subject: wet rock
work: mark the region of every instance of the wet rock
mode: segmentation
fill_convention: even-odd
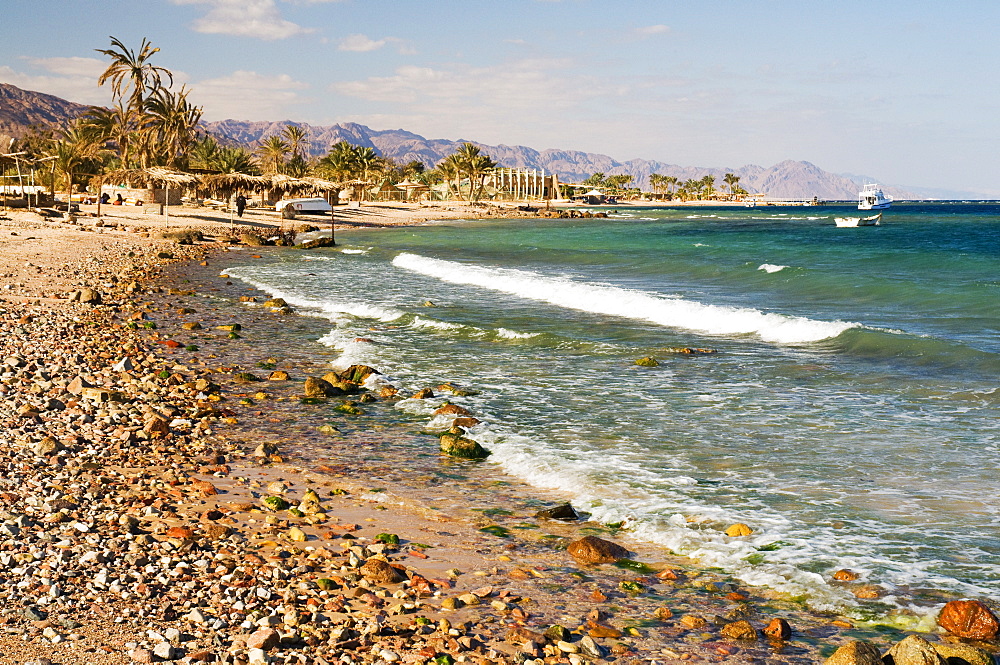
[[[440,451],[454,457],[458,457],[468,459],[483,459],[489,456],[491,453],[477,442],[457,434],[451,433],[446,433],[440,437]]]
[[[433,415],[454,415],[465,416],[472,415],[470,411],[456,404],[446,403],[433,412]]]
[[[857,580],[861,577],[858,573],[851,571],[847,569],[843,569],[836,571],[833,575],[833,579],[839,581],[853,581]]]
[[[785,619],[779,618],[773,618],[763,630],[764,633],[769,639],[782,641],[787,640],[791,637],[792,630],[790,625]]]
[[[660,364],[655,358],[651,357],[642,357],[644,358],[637,359],[634,364],[638,366],[645,367],[658,367]]]
[[[753,641],[758,639],[758,634],[755,628],[746,620],[742,620],[732,623],[726,624],[720,631],[723,636],[727,638],[748,641]]]
[[[691,629],[701,629],[707,626],[707,621],[703,618],[697,615],[687,614],[680,619],[680,624],[685,627]]]
[[[367,365],[352,365],[339,374],[340,380],[360,385],[364,383],[371,375],[381,375],[381,372]]]
[[[535,516],[541,518],[551,519],[565,521],[575,521],[580,519],[579,513],[574,509],[570,503],[565,503],[558,506],[538,511]]]
[[[882,597],[885,593],[885,589],[877,585],[867,584],[853,588],[852,592],[858,599],[877,599]]]
[[[994,665],[994,660],[991,654],[985,650],[970,645],[958,643],[932,643],[933,647],[938,654],[947,661],[949,665]]]
[[[288,381],[289,377],[288,373],[282,370],[275,370],[270,373],[267,380],[274,381]]]
[[[612,563],[629,555],[628,550],[613,542],[593,536],[586,536],[568,545],[567,552],[576,559],[585,563]]]
[[[910,635],[890,648],[882,660],[890,665],[948,665],[946,660],[941,656],[928,641],[917,635]]]
[[[842,646],[824,662],[824,665],[884,665],[882,660],[881,653],[877,647],[870,643],[862,641],[854,641]]]
[[[937,623],[946,630],[956,636],[969,639],[989,640],[995,638],[1000,630],[1000,622],[990,609],[980,601],[972,600],[949,601],[942,609],[937,618]]]
[[[725,532],[727,536],[734,537],[740,537],[752,535],[753,531],[748,525],[741,523],[737,523],[728,527]]]
[[[324,398],[344,394],[343,391],[335,387],[329,382],[323,379],[314,377],[307,377],[304,386],[304,395],[308,398]]]
[[[359,571],[365,578],[380,584],[392,584],[401,582],[406,579],[406,574],[394,567],[384,560],[376,558],[370,558],[361,567]]]

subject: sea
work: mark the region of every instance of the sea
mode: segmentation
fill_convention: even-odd
[[[845,206],[729,208],[588,208],[608,218],[474,220],[338,232],[336,248],[275,254],[228,269],[229,276],[280,298],[322,325],[304,343],[337,367],[370,364],[404,392],[449,380],[478,394],[450,398],[484,421],[468,434],[493,452],[483,464],[497,474],[563,497],[598,522],[620,526],[621,537],[668,550],[821,611],[843,612],[868,621],[925,622],[948,597],[1000,598],[1000,205],[966,202],[895,203],[877,227],[837,228],[834,217],[864,214]],[[882,588],[885,597],[866,603],[830,577],[843,568]],[[395,404],[397,414],[430,425],[437,400],[404,399]],[[732,538],[724,530],[736,522],[750,526],[752,535]],[[657,366],[636,365],[640,358],[654,358]]]

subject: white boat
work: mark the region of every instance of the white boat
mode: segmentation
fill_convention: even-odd
[[[848,227],[871,226],[876,226],[880,225],[881,217],[881,213],[867,217],[842,217],[835,218],[836,227]]]
[[[893,200],[891,196],[886,195],[877,184],[865,184],[859,195],[858,210],[884,210],[889,208]]]
[[[332,206],[323,198],[303,198],[285,199],[277,202],[274,209],[278,212],[282,212],[287,207],[292,209],[297,213],[307,214],[312,213],[327,213],[332,210]]]

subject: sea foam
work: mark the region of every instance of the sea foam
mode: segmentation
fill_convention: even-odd
[[[474,266],[402,252],[392,260],[395,266],[452,283],[470,285],[502,292],[571,309],[650,322],[667,327],[681,328],[713,335],[755,334],[767,342],[792,344],[812,342],[835,337],[856,324],[840,321],[822,321],[801,317],[762,312],[755,309],[712,305],[624,288],[583,282],[521,270]]]

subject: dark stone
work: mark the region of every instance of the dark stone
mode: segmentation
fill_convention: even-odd
[[[542,510],[536,513],[536,517],[558,520],[569,521],[575,521],[580,519],[579,513],[569,503],[565,503],[555,507]]]

